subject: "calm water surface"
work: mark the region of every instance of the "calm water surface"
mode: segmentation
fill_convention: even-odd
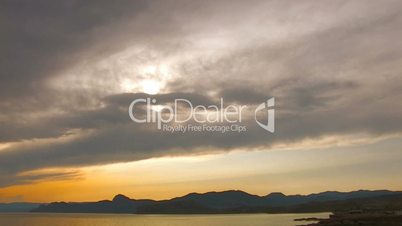
[[[58,214],[36,213],[0,213],[0,225],[3,226],[291,226],[303,224],[303,222],[298,222],[292,221],[296,218],[311,217],[318,217],[323,218],[328,217],[328,213],[291,214],[242,214],[220,215],[144,215],[122,214]]]

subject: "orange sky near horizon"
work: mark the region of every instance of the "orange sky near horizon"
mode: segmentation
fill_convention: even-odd
[[[397,164],[402,157],[392,148],[402,143],[402,138],[390,138],[373,144],[359,145],[351,145],[340,147],[328,147],[312,149],[289,149],[266,151],[237,151],[226,153],[195,156],[158,158],[134,162],[68,169],[48,169],[54,171],[61,170],[65,171],[74,170],[78,172],[77,176],[73,178],[49,180],[0,188],[0,202],[30,201],[34,202],[71,201],[93,201],[111,199],[117,194],[123,194],[135,199],[148,198],[159,200],[172,198],[194,192],[201,192],[231,190],[240,190],[259,195],[265,195],[271,192],[282,192],[286,194],[308,194],[329,190],[348,191],[362,189],[381,189],[402,190],[402,177],[399,164],[393,165],[389,163],[387,167],[377,168],[378,164],[392,160]],[[395,145],[390,146],[387,156],[373,150],[380,146],[390,143]],[[355,153],[346,159],[344,157],[350,152]]]

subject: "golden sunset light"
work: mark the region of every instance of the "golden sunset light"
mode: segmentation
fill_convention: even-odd
[[[343,225],[347,222],[357,225],[401,225],[402,195],[402,78],[401,74],[402,44],[402,2],[395,0],[320,1],[316,0],[229,1],[139,0],[95,1],[51,0],[0,0],[0,226],[125,226],[138,225],[161,226],[246,226]]]

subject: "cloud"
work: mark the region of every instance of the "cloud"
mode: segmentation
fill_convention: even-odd
[[[122,1],[118,4],[112,4],[107,1],[100,1],[95,4],[89,2],[71,1],[64,1],[56,3],[51,1],[40,1],[36,2],[22,1],[2,1],[1,6],[2,36],[1,57],[0,96],[4,98],[18,97],[35,92],[40,92],[43,88],[43,80],[65,69],[69,66],[80,61],[85,54],[82,50],[94,47],[95,43],[110,37],[107,33],[112,32],[116,27],[110,25],[122,20],[128,15],[133,16],[146,6],[143,1]]]
[[[83,178],[83,176],[81,172],[77,170],[49,170],[47,171],[31,171],[20,173],[14,174],[0,173],[0,187],[6,187],[12,185],[14,185],[36,183],[43,181],[50,181],[71,180],[75,180]]]
[[[398,104],[402,96],[402,83],[400,63],[402,56],[400,1],[390,1],[381,4],[376,1],[365,1],[320,3],[316,1],[291,2],[285,1],[255,1],[253,5],[242,2],[211,1],[192,3],[176,1],[147,2],[125,1],[111,4],[107,1],[93,3],[72,1],[55,3],[42,1],[38,3],[2,2],[0,22],[7,31],[0,41],[7,44],[1,46],[0,103],[0,142],[16,142],[0,151],[0,185],[37,181],[37,176],[21,177],[21,173],[44,168],[82,166],[132,161],[170,155],[188,155],[214,151],[218,152],[259,147],[268,149],[274,144],[286,144],[307,139],[319,139],[323,137],[362,134],[372,138],[390,134],[400,134],[402,126],[402,107]],[[255,106],[272,96],[276,98],[277,131],[273,134],[266,133],[254,123],[252,112],[245,119],[248,133],[167,133],[156,130],[154,125],[142,125],[131,122],[128,116],[128,105],[134,98],[156,97],[159,104],[171,104],[176,97],[190,99],[194,105],[216,104],[222,96],[227,103],[237,103]],[[170,70],[161,94],[151,96],[136,90],[129,92],[121,90],[121,82],[128,78],[134,86],[151,76],[140,72],[143,66],[156,65],[168,65]],[[63,175],[39,175],[45,178],[59,178]],[[142,106],[135,110],[145,114]]]

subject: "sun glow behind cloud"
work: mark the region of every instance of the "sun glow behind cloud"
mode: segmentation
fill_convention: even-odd
[[[159,65],[149,65],[144,67],[137,72],[140,76],[134,76],[131,78],[129,77],[123,78],[120,85],[122,90],[125,92],[142,92],[153,95],[159,93],[164,87],[168,81],[172,77],[170,70],[167,65],[163,64]]]
[[[142,87],[142,91],[145,93],[153,95],[153,94],[157,94],[160,90],[161,89],[161,85],[158,81],[154,80],[143,80],[141,83]]]
[[[156,94],[162,92],[168,92],[167,84],[171,81],[177,78],[178,73],[176,68],[184,59],[175,54],[168,56],[159,56],[160,53],[149,51],[151,56],[144,56],[142,47],[134,45],[112,55],[97,59],[91,62],[76,65],[66,70],[61,72],[55,76],[46,80],[46,85],[53,89],[66,92],[72,92],[77,94],[84,92],[88,95],[84,97],[89,99],[100,95],[104,96],[122,93],[139,93]]]

